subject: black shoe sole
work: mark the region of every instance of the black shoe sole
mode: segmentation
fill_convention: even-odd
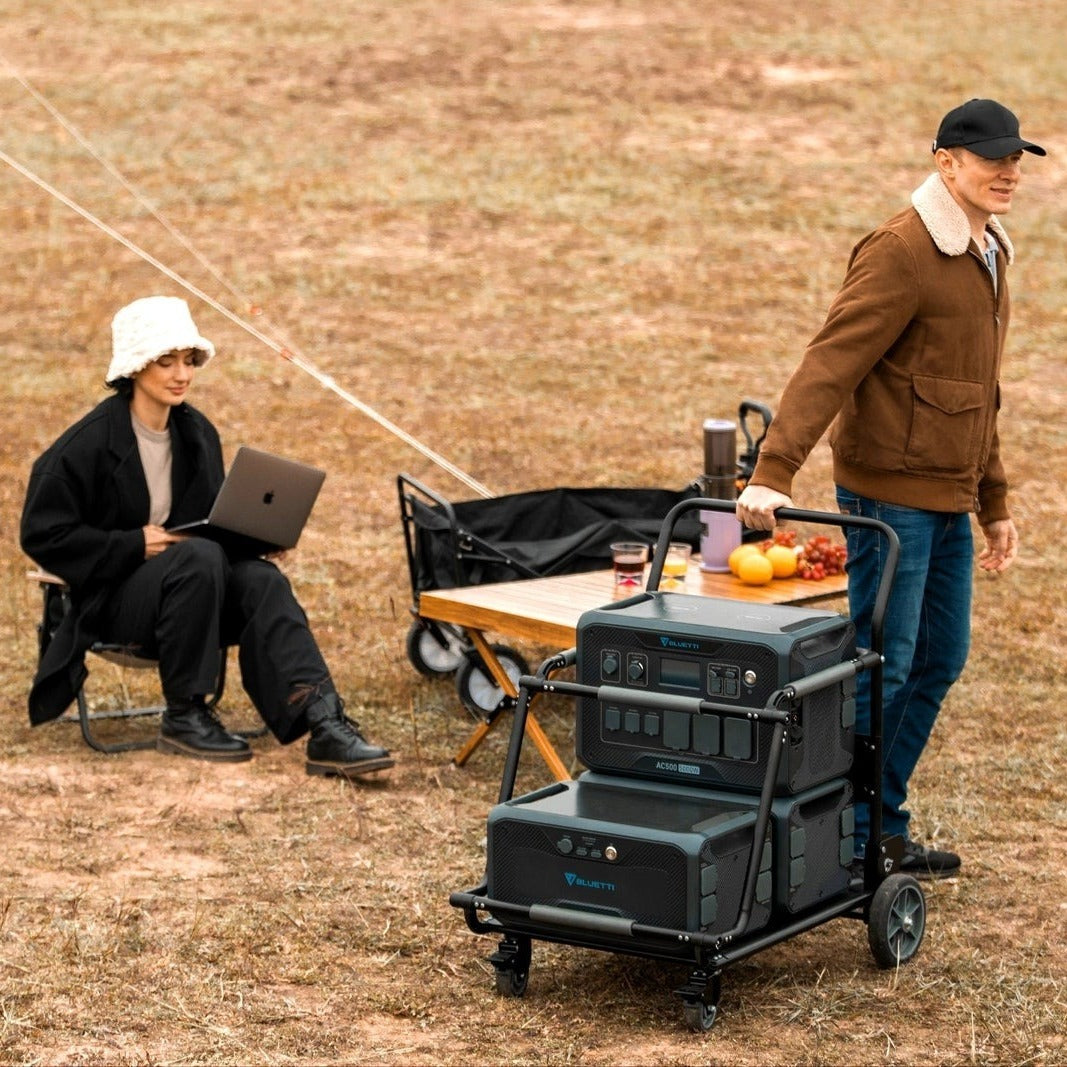
[[[242,762],[252,759],[253,753],[250,748],[233,751],[206,749],[193,747],[175,739],[159,736],[156,741],[156,750],[162,753],[182,756],[214,762]]]
[[[306,774],[314,776],[351,778],[389,769],[395,766],[395,760],[389,757],[380,757],[349,763],[341,763],[307,760],[306,765]]]

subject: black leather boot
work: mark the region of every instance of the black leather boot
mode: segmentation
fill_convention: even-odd
[[[202,698],[192,698],[188,700],[169,701],[162,717],[159,736],[155,745],[158,751],[214,761],[238,762],[251,759],[253,754],[246,740],[227,731],[219,719],[214,709],[208,706]]]
[[[307,744],[307,757],[306,770],[309,775],[350,777],[391,768],[395,763],[387,749],[369,744],[362,735],[358,724],[344,714],[343,703],[336,693],[326,693],[308,706],[306,711],[311,731]]]

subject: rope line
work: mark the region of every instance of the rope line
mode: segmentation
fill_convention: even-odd
[[[186,279],[5,152],[0,148],[0,160],[94,226],[169,278],[189,293],[205,303],[283,358],[309,375],[344,401],[450,474],[477,494],[487,498],[493,495],[488,488],[342,387],[330,376],[318,370],[282,332],[266,321],[265,326],[276,336],[271,336],[254,326]],[[233,286],[212,263],[138,191],[113,164],[96,151],[88,139],[21,75],[1,52],[0,59],[16,81],[68,132],[89,155],[108,171],[205,270],[253,315],[263,314],[254,302]]]

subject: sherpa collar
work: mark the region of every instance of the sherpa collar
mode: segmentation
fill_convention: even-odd
[[[970,227],[965,213],[952,196],[939,174],[934,172],[912,194],[911,201],[938,249],[946,255],[963,255],[967,250],[971,241]],[[987,224],[1003,251],[1009,264],[1014,261],[1014,249],[1010,239],[997,218],[991,215]]]

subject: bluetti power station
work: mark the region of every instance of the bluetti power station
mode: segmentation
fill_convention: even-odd
[[[577,628],[577,677],[584,684],[615,689],[610,700],[579,699],[576,746],[578,757],[587,767],[608,773],[716,787],[758,791],[762,783],[772,726],[736,717],[648,707],[641,701],[650,692],[665,696],[698,697],[738,709],[763,707],[777,688],[855,655],[855,633],[851,621],[834,612],[669,593],[646,594],[582,615]],[[790,732],[788,748],[780,765],[776,793],[795,793],[849,772],[853,760],[855,721],[854,679],[807,697]]]
[[[775,605],[761,605],[668,592],[648,593],[582,615],[577,628],[576,675],[599,695],[578,698],[576,752],[589,770],[576,779],[497,805],[488,816],[488,896],[524,904],[581,909],[655,925],[712,933],[730,928],[736,920],[773,730],[770,723],[724,714],[693,713],[693,697],[730,707],[760,709],[781,686],[856,655],[852,622],[836,613]],[[749,931],[766,924],[774,907],[789,913],[842,890],[847,883],[853,851],[852,787],[846,777],[853,761],[855,722],[854,680],[851,676],[804,699],[792,721],[780,761]]]

